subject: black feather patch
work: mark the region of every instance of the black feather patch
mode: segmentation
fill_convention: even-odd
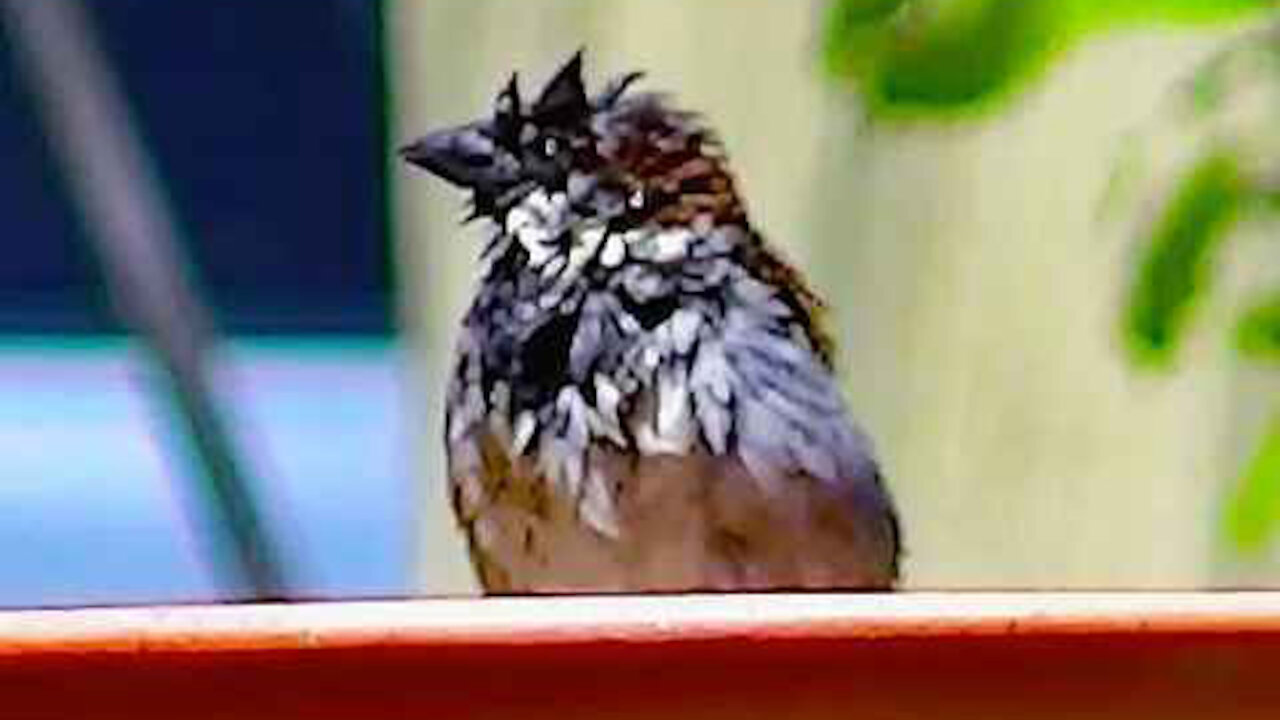
[[[544,126],[568,127],[576,124],[587,117],[591,110],[586,94],[582,74],[582,51],[578,50],[547,83],[532,108],[532,114],[535,121]]]
[[[566,382],[573,336],[579,321],[579,312],[567,314],[556,314],[533,331],[525,341],[519,355],[519,371],[513,383],[513,401],[516,409],[534,409],[553,403],[557,392]]]

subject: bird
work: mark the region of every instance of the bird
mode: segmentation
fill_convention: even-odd
[[[554,72],[530,101],[523,98],[514,72],[481,119],[428,133],[399,149],[402,160],[470,194],[467,222],[484,223],[476,290],[461,322],[445,399],[445,451],[450,500],[480,586],[486,595],[892,590],[898,581],[901,543],[898,515],[869,437],[852,419],[835,378],[833,339],[825,327],[826,307],[800,274],[752,225],[719,137],[700,114],[681,108],[667,93],[638,91],[639,71],[620,75],[588,95],[581,48]]]

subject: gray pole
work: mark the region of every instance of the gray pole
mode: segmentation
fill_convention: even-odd
[[[0,0],[0,8],[17,60],[42,111],[44,128],[78,205],[116,309],[154,355],[164,378],[163,399],[174,407],[185,426],[185,437],[198,459],[193,470],[203,480],[196,488],[204,509],[203,536],[223,588],[234,599],[279,599],[286,595],[286,585],[277,554],[264,529],[216,397],[208,353],[215,345],[212,321],[188,279],[180,254],[177,227],[131,120],[128,106],[104,55],[96,45],[89,19],[76,0]]]

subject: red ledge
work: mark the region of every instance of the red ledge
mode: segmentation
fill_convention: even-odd
[[[1280,593],[915,593],[890,595],[772,595],[450,600],[281,605],[25,611],[0,613],[0,718],[15,718],[514,718],[887,718],[1280,718]]]

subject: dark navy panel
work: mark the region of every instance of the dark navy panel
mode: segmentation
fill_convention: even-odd
[[[136,118],[189,240],[188,253],[224,327],[240,332],[387,332],[390,326],[390,275],[383,182],[384,134],[378,3],[353,0],[314,0],[306,2],[222,2],[215,0],[92,0],[88,4],[106,52],[122,79]],[[4,218],[6,260],[0,266],[0,330],[99,330],[112,324],[63,187],[33,119],[30,98],[7,67],[0,67],[0,218]]]
[[[0,330],[34,331],[39,329],[106,330],[108,316],[100,294],[95,289],[94,271],[57,171],[48,161],[50,156],[25,88],[16,72],[6,42],[0,42]]]

